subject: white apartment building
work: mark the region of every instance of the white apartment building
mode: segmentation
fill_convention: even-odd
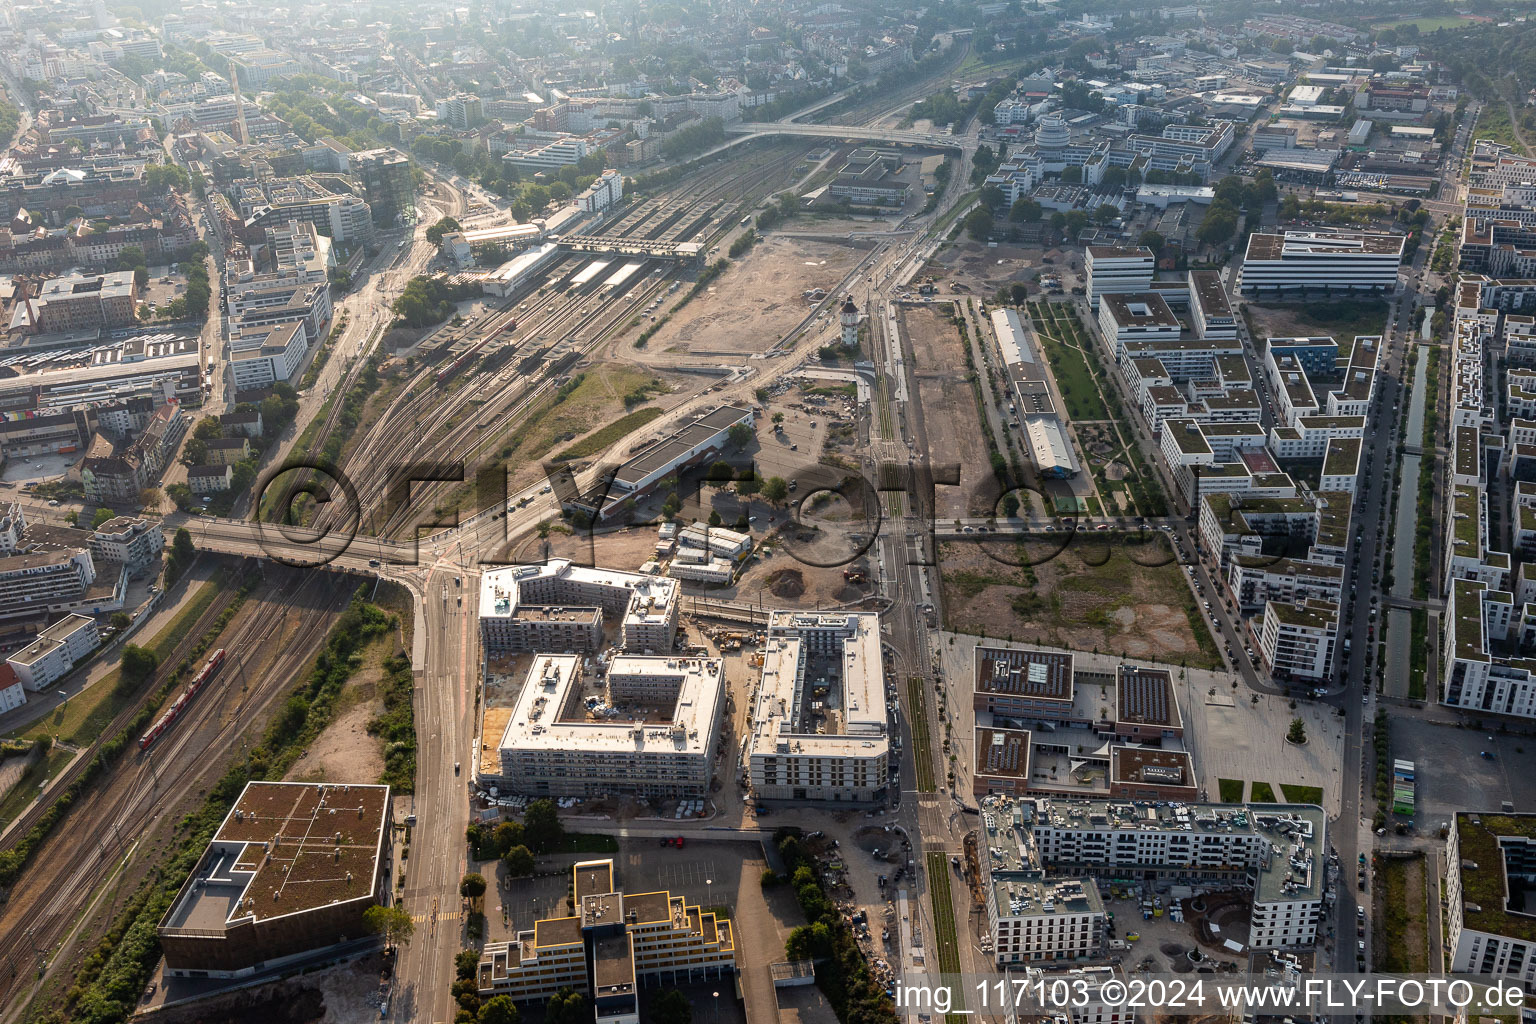
[[[763,663],[743,759],[753,793],[757,800],[803,800],[868,803],[879,799],[887,784],[890,739],[882,669],[883,659],[877,614],[775,611],[770,614],[767,639],[760,651]]]
[[[1148,247],[1088,246],[1084,262],[1087,275],[1087,297],[1091,306],[1098,307],[1101,296],[1108,294],[1131,292],[1144,292],[1149,289],[1155,270],[1155,256]]]
[[[1271,600],[1266,603],[1259,639],[1259,653],[1262,661],[1274,678],[1322,682],[1331,676],[1338,628],[1339,606],[1335,602],[1319,599],[1309,599],[1299,603]]]
[[[602,615],[620,615],[621,645],[628,653],[667,652],[672,648],[679,613],[678,582],[643,574],[578,566],[567,559],[553,559],[545,563],[495,569],[481,574],[479,613],[483,647],[490,657],[514,652],[577,649],[595,651],[602,645]]]
[[[498,741],[496,765],[481,764],[476,776],[509,792],[531,796],[590,797],[619,792],[654,798],[704,796],[709,790],[712,758],[724,705],[724,665],[717,659],[617,656],[608,664],[606,676],[593,677],[583,670],[583,656],[542,654],[536,657]],[[486,711],[486,729],[492,728],[502,717]]]
[[[118,516],[104,523],[93,531],[90,543],[91,556],[97,561],[121,564],[131,575],[152,563],[165,548],[163,532],[159,521],[135,517]]]
[[[0,669],[0,714],[24,706],[27,698],[23,684],[13,669],[8,664]]]
[[[44,689],[69,672],[100,645],[100,639],[95,618],[71,613],[45,629],[31,645],[7,658],[6,662],[26,689],[36,692]]]
[[[1405,241],[1404,235],[1360,232],[1308,230],[1274,234],[1256,233],[1250,236],[1239,276],[1239,289],[1243,294],[1256,295],[1296,291],[1352,292],[1359,291],[1395,292]]]
[[[1450,954],[1449,970],[1457,975],[1471,974],[1518,983],[1528,994],[1536,993],[1536,921],[1525,902],[1512,902],[1511,895],[1527,892],[1536,869],[1536,814],[1458,812],[1446,840],[1447,865],[1446,878],[1447,947]]]
[[[1097,886],[1092,879],[1009,878],[995,873],[987,890],[988,917],[994,958],[1000,967],[1012,964],[1090,959],[1103,956],[1107,917]]]
[[[1049,800],[1019,802],[1021,828],[1030,831],[1034,856],[1050,869],[1130,879],[1228,887],[1235,882],[1250,887],[1254,896],[1248,946],[1258,950],[1309,947],[1316,943],[1326,879],[1326,816],[1321,808],[1309,805],[1242,805]]]
[[[607,169],[577,198],[577,203],[584,212],[596,213],[618,204],[623,196],[623,176],[617,169]]]
[[[0,559],[0,616],[24,614],[34,615],[40,611],[64,611],[78,608],[88,588],[96,580],[96,571],[90,552],[86,549],[47,544],[32,546]]]

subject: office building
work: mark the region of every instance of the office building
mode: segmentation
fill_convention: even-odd
[[[488,755],[477,768],[481,785],[497,785],[502,791],[536,797],[593,797],[620,792],[646,798],[703,797],[710,791],[711,767],[724,705],[724,664],[718,659],[619,655],[595,675],[584,670],[581,655],[537,654],[510,716],[504,710],[486,709],[486,728],[495,728],[506,717],[492,762]]]
[[[743,757],[753,794],[757,800],[782,800],[869,803],[882,799],[887,782],[890,740],[882,667],[883,659],[877,614],[774,611],[770,614],[766,641],[761,650],[762,668]]]
[[[1111,293],[1102,295],[1098,304],[1100,328],[1106,341],[1115,352],[1123,354],[1128,344],[1136,343],[1177,342],[1181,332],[1180,324],[1161,295],[1148,291]]]
[[[367,939],[370,933],[363,920],[366,909],[388,898],[391,809],[389,786],[255,781],[248,782],[158,925],[157,933],[169,976],[189,978],[237,978],[283,966],[325,950]]]
[[[376,225],[386,226],[410,221],[414,216],[414,185],[409,158],[388,148],[358,152],[351,156],[353,171],[363,184],[364,194]]]
[[[1237,321],[1220,276],[1216,271],[1204,270],[1193,270],[1188,272],[1188,277],[1193,325],[1197,337],[1204,339],[1234,340],[1237,336]]]
[[[607,1024],[635,1024],[638,1020],[637,988],[641,985],[675,986],[725,977],[735,970],[736,943],[732,922],[667,891],[631,894],[618,889],[613,859],[580,862],[573,866],[571,896],[575,913],[570,917],[540,919],[511,940],[485,944],[476,973],[476,988],[482,999],[505,994],[515,1002],[544,1001],[566,986],[591,996],[597,1021]]]
[[[1091,245],[1087,247],[1085,259],[1087,278],[1087,295],[1090,305],[1097,308],[1103,295],[1107,294],[1148,291],[1155,271],[1155,256],[1149,248],[1142,246],[1132,247]]]
[[[100,645],[100,638],[96,620],[87,615],[69,614],[41,632],[35,641],[22,650],[7,657],[6,662],[24,688],[36,692],[43,690],[67,674]]]
[[[229,371],[236,392],[255,391],[269,388],[278,381],[289,381],[300,365],[308,350],[307,317],[295,310],[294,318],[285,322],[260,324],[242,329],[230,340]]]
[[[594,652],[603,647],[603,615],[619,617],[619,645],[629,653],[665,653],[671,651],[679,614],[679,590],[677,582],[638,573],[578,566],[565,559],[553,559],[546,563],[494,569],[481,574],[479,614],[483,647],[490,657],[519,652],[577,650]]]
[[[1404,235],[1341,231],[1306,230],[1273,234],[1257,233],[1250,235],[1239,277],[1239,290],[1248,296],[1295,291],[1353,292],[1364,291],[1393,292],[1396,288],[1405,241]]]

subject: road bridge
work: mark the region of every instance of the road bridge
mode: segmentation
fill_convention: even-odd
[[[727,126],[724,131],[748,138],[770,136],[791,136],[817,138],[848,142],[865,142],[883,145],[905,145],[923,148],[964,150],[974,147],[976,141],[968,136],[915,131],[831,125],[788,123],[784,122],[758,123],[747,122]]]

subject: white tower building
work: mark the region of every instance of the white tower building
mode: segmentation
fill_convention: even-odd
[[[860,319],[860,314],[852,299],[850,294],[841,309],[840,317],[842,332],[842,344],[846,347],[855,349],[858,345],[858,330]]]

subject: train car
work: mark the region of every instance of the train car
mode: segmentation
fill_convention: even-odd
[[[216,650],[173,703],[140,739],[139,750],[146,750],[177,720],[199,691],[217,675],[225,659],[225,650],[221,648]]]

